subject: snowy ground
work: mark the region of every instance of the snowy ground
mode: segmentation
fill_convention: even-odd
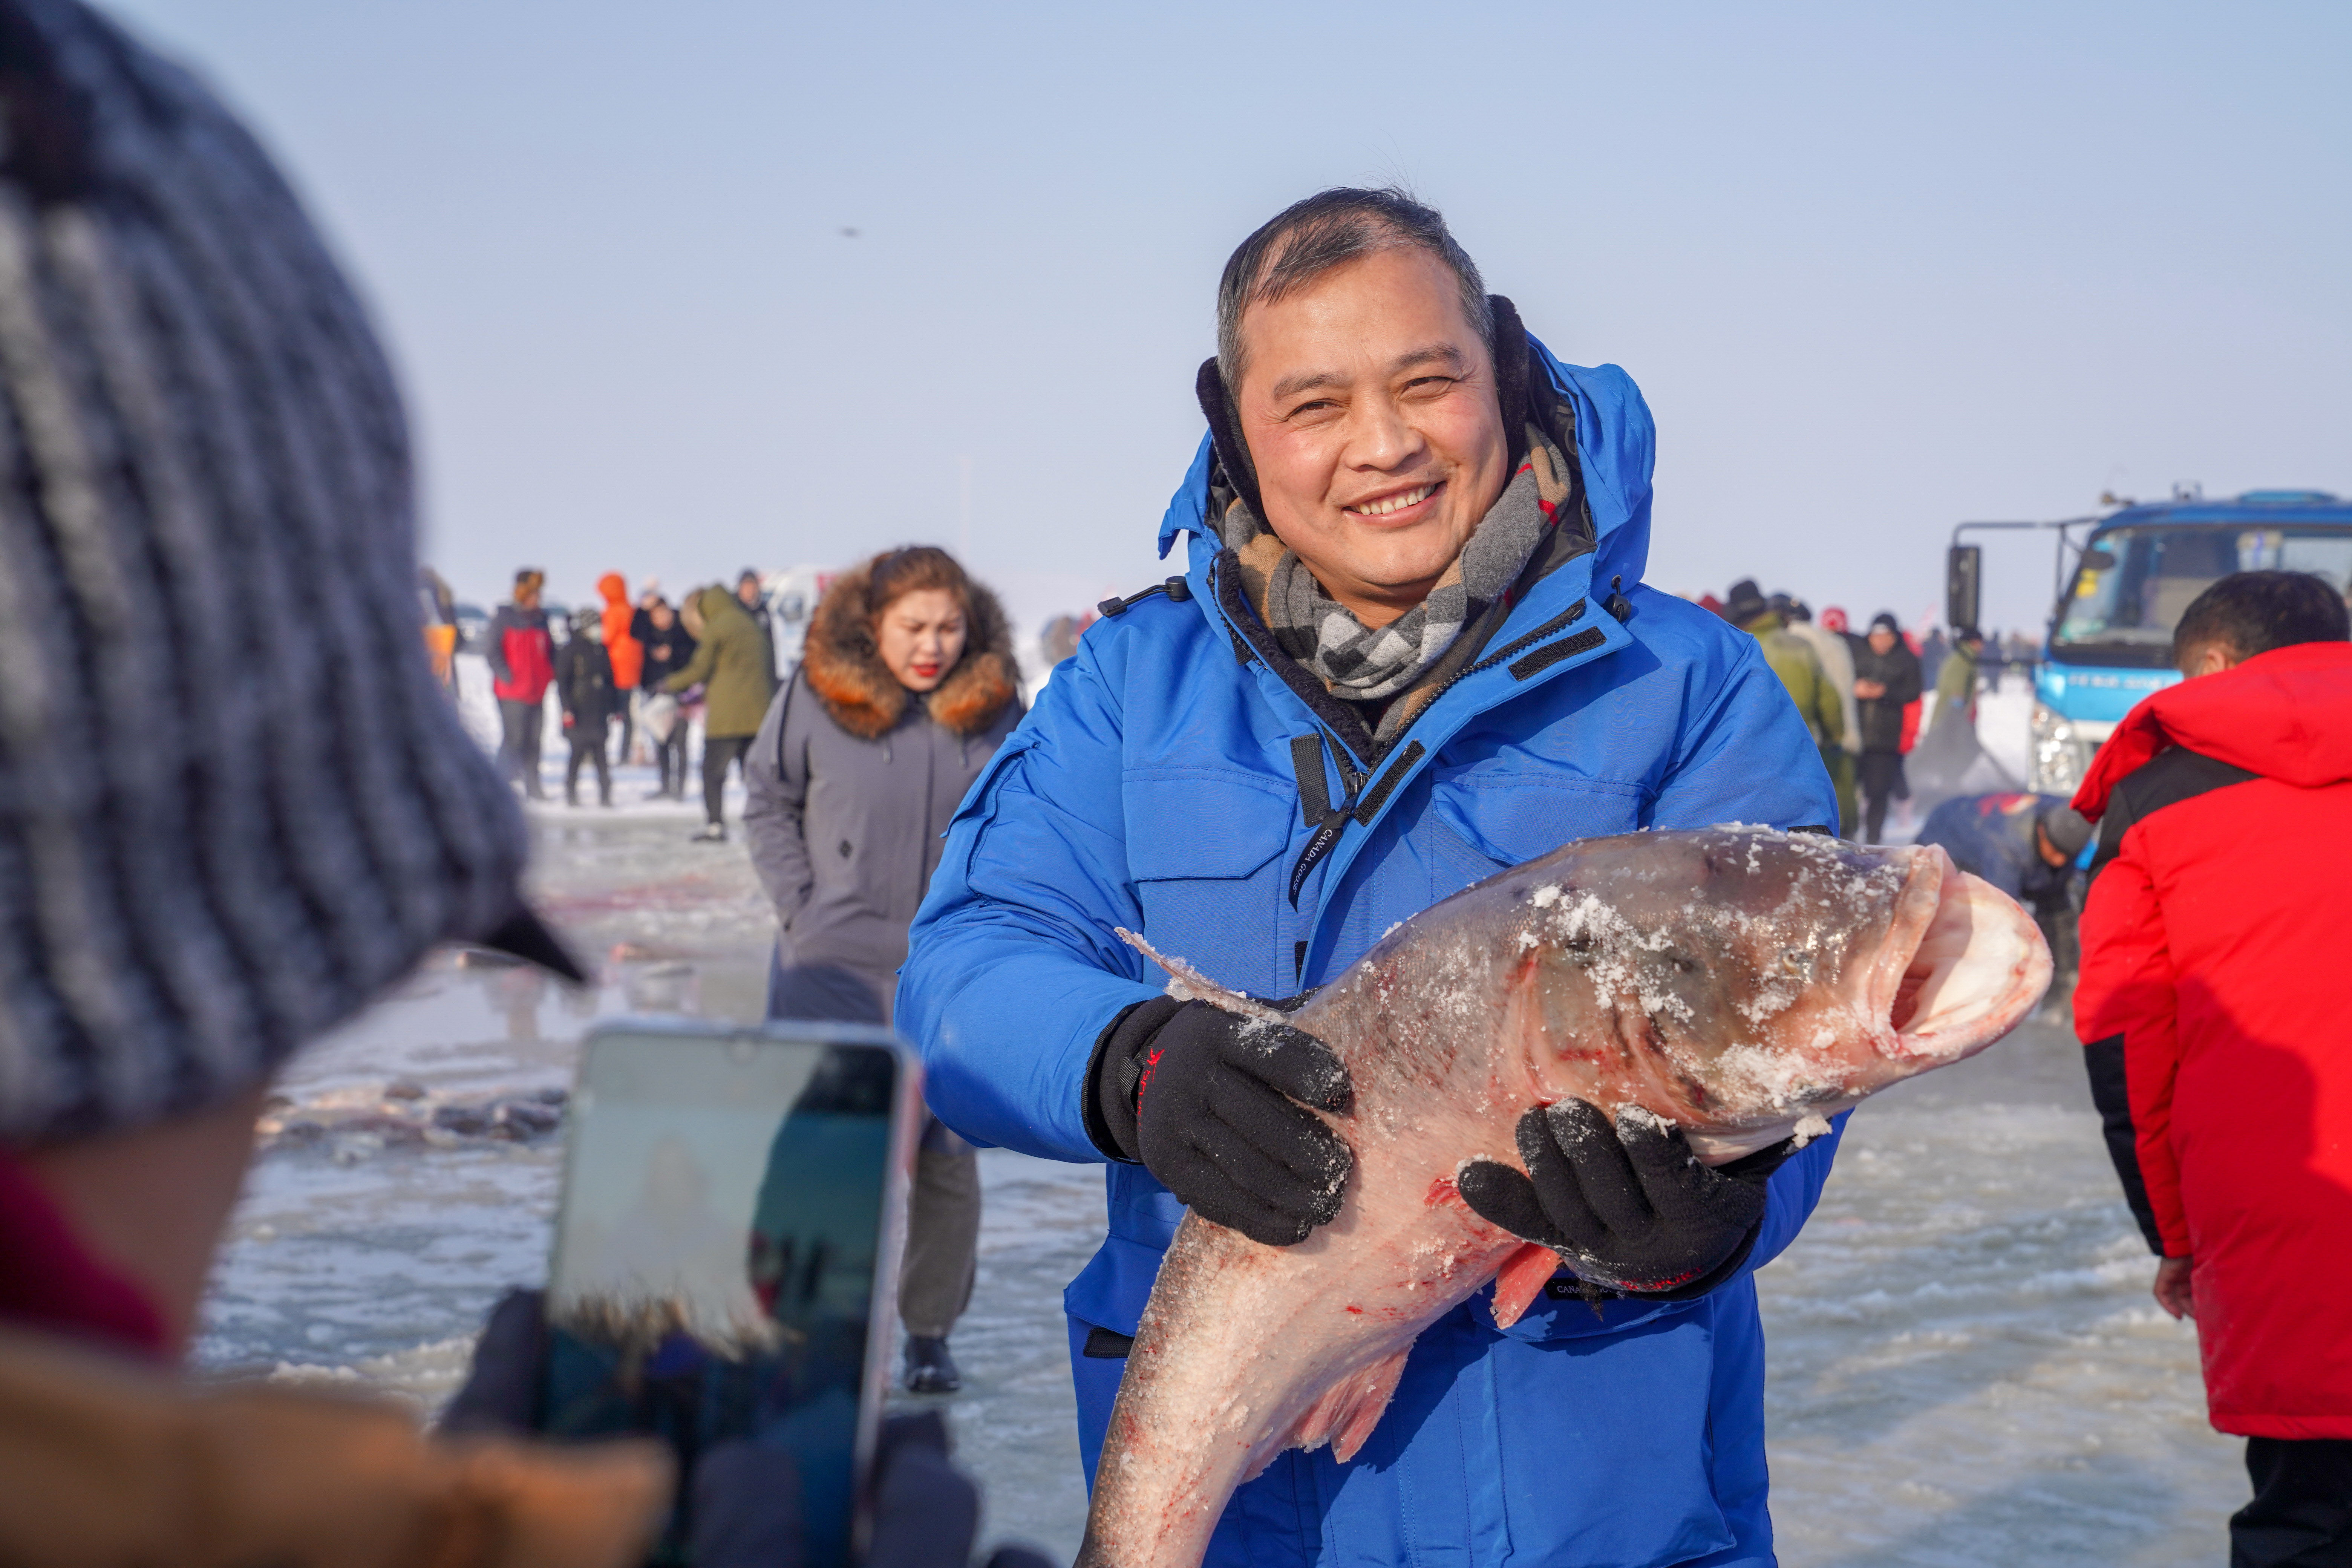
[[[1962,1066],[1886,1092],[1858,1111],[1820,1212],[1790,1253],[1759,1276],[1772,1356],[1769,1409],[1781,1557],[1793,1568],[1989,1563],[2200,1565],[2223,1556],[2223,1519],[2246,1492],[2235,1443],[2205,1426],[2193,1332],[2158,1314],[2146,1290],[2153,1268],[2120,1202],[2067,1033],[2036,1027]],[[215,1281],[199,1355],[205,1365],[376,1384],[433,1405],[461,1374],[470,1334],[499,1291],[543,1275],[558,1156],[552,1142],[402,1150],[356,1137],[262,1158]],[[650,776],[623,769],[619,809],[534,807],[537,898],[600,969],[595,992],[574,995],[524,971],[433,961],[394,996],[297,1062],[285,1090],[299,1102],[329,1101],[407,1078],[438,1096],[562,1084],[582,1032],[598,1016],[659,1010],[748,1019],[760,1012],[772,922],[739,846],[688,843],[699,807],[642,803]],[[990,1151],[982,1155],[988,1205],[975,1304],[955,1338],[969,1389],[952,1402],[962,1457],[987,1484],[993,1534],[1017,1534],[1072,1555],[1083,1514],[1058,1293],[1101,1235],[1099,1172]]]

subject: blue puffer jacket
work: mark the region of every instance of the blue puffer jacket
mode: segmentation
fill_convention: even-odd
[[[1612,577],[1637,584],[1646,553],[1654,429],[1640,394],[1621,370],[1570,368],[1537,353],[1572,410],[1596,548],[1538,581],[1488,645],[1496,653],[1434,700],[1373,773],[1361,811],[1291,897],[1290,878],[1310,838],[1291,742],[1321,729],[1306,702],[1228,629],[1213,577],[1218,547],[1202,528],[1212,457],[1206,442],[1161,525],[1161,552],[1190,531],[1189,596],[1152,596],[1093,626],[966,798],[913,932],[896,1016],[926,1056],[929,1104],[965,1137],[1063,1161],[1101,1161],[1085,1129],[1082,1088],[1097,1037],[1123,1008],[1161,991],[1112,930],[1124,924],[1231,987],[1276,997],[1330,980],[1393,925],[1476,880],[1580,837],[1741,821],[1786,826],[1835,823],[1835,801],[1807,728],[1748,637],[1700,608],[1636,585],[1623,623],[1601,608]],[[1208,1560],[1216,1564],[1769,1564],[1762,1416],[1763,1347],[1752,1282],[1745,1272],[1702,1300],[1667,1304],[1549,1300],[1500,1332],[1484,1295],[1443,1319],[1418,1341],[1392,1406],[1354,1462],[1293,1451],[1235,1495]],[[1182,1207],[1139,1165],[1111,1164],[1107,1175],[1109,1239],[1066,1291],[1086,1462],[1092,1472],[1123,1362],[1077,1354],[1090,1324],[1131,1335]],[[1755,1267],[1785,1248],[1816,1202],[1837,1140],[1818,1140],[1774,1175]]]

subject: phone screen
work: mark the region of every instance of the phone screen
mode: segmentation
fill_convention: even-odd
[[[856,1500],[878,1411],[886,1341],[877,1307],[890,1300],[916,1100],[915,1077],[904,1050],[881,1030],[834,1025],[784,1025],[737,1031],[639,1026],[605,1026],[586,1040],[573,1101],[548,1300],[549,1350],[540,1388],[540,1426],[552,1436],[655,1433],[673,1445],[686,1470],[713,1444],[741,1437],[790,1451],[800,1479],[809,1565],[847,1564],[857,1532]],[[681,1562],[692,1524],[680,1507],[656,1561]]]

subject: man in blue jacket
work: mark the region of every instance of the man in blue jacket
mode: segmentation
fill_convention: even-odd
[[[1273,1246],[1297,1242],[1336,1215],[1349,1152],[1311,1106],[1345,1106],[1346,1073],[1321,1044],[1294,1031],[1276,1052],[1238,1049],[1230,1016],[1166,996],[1113,931],[1126,925],[1231,987],[1282,997],[1328,981],[1396,923],[1484,877],[1581,837],[1738,821],[1825,827],[1837,808],[1809,731],[1749,639],[1706,612],[1639,585],[1649,529],[1652,424],[1623,373],[1562,366],[1528,335],[1432,211],[1396,193],[1340,190],[1298,203],[1244,242],[1220,285],[1218,356],[1197,377],[1211,431],[1160,527],[1161,553],[1189,533],[1189,572],[1106,611],[967,796],[913,934],[897,1016],[926,1054],[930,1105],[964,1135],[1053,1159],[1108,1162],[1108,1240],[1066,1292],[1086,1464],[1097,1462],[1128,1343],[1184,1205]],[[1713,1172],[1689,1202],[1683,1145],[1573,1102],[1532,1119],[1534,1181],[1496,1165],[1470,1198],[1493,1218],[1577,1258],[1525,1319],[1499,1331],[1482,1295],[1423,1334],[1384,1419],[1352,1463],[1292,1451],[1234,1495],[1209,1555],[1215,1564],[1770,1563],[1762,1422],[1763,1349],[1750,1272],[1786,1247],[1819,1196],[1836,1137]]]

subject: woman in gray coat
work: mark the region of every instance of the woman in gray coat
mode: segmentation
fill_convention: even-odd
[[[915,546],[884,554],[832,582],[811,620],[801,667],[772,703],[748,758],[744,827],[755,868],[778,910],[781,929],[769,997],[770,1016],[888,1022],[897,971],[907,956],[908,931],[942,851],[941,837],[968,787],[1022,715],[1007,622],[992,594],[971,582],[947,552]],[[908,1337],[906,1385],[915,1392],[945,1393],[960,1385],[945,1341],[971,1292],[980,1214],[980,1182],[973,1148],[933,1119],[919,1155],[898,1301]]]

